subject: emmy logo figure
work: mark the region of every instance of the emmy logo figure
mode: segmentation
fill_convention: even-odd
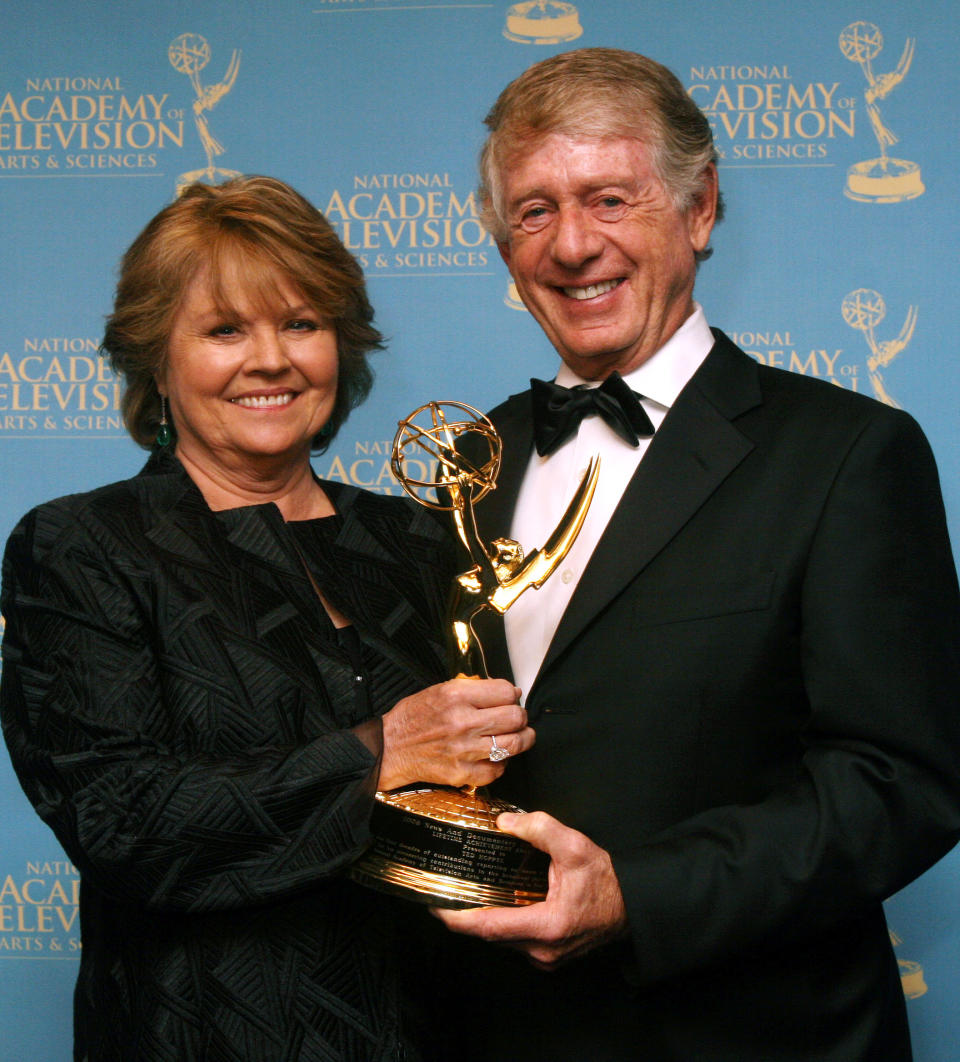
[[[881,370],[887,366],[910,342],[917,322],[918,307],[909,306],[904,324],[896,339],[877,341],[874,330],[887,314],[883,297],[876,291],[869,289],[858,289],[845,296],[842,303],[842,315],[845,322],[853,328],[864,333],[871,352],[867,359],[868,373],[877,399],[894,408],[900,408],[899,404],[890,396],[885,387]]]
[[[458,402],[430,402],[399,423],[393,446],[391,466],[399,483],[415,500],[429,507],[452,512],[456,530],[471,563],[453,582],[448,633],[451,675],[489,677],[474,621],[479,614],[490,609],[502,615],[527,589],[541,587],[573,545],[585,519],[599,476],[599,458],[592,459],[561,521],[544,546],[525,557],[521,544],[509,538],[483,543],[477,529],[474,507],[496,484],[502,449],[500,437],[490,420],[474,408]],[[500,831],[495,824],[499,812],[521,810],[476,790],[420,784],[378,794],[372,821],[373,843],[351,872],[363,884],[438,906],[461,908],[484,905],[521,906],[546,898],[548,858],[527,843]],[[468,435],[473,435],[483,459],[470,461],[456,445]],[[436,469],[435,479],[411,475],[414,461],[417,469]]]
[[[904,79],[912,63],[915,46],[914,38],[908,38],[896,69],[876,76],[871,64],[883,49],[883,36],[878,27],[871,23],[859,21],[848,25],[840,34],[839,47],[846,58],[859,64],[868,84],[864,97],[867,115],[881,151],[880,157],[856,163],[848,171],[845,194],[852,199],[864,202],[885,203],[898,202],[918,197],[925,192],[918,163],[888,156],[888,150],[899,138],[883,123],[878,101],[886,98]]]
[[[233,88],[240,65],[240,51],[234,50],[224,78],[220,83],[204,86],[200,80],[200,72],[210,60],[211,50],[205,38],[199,35],[187,33],[180,36],[171,42],[168,49],[168,58],[174,69],[189,76],[196,97],[193,106],[196,128],[208,161],[205,168],[181,174],[177,181],[178,194],[188,185],[199,180],[215,183],[242,175],[237,171],[219,168],[214,165],[214,158],[224,153],[224,146],[211,134],[206,115]]]

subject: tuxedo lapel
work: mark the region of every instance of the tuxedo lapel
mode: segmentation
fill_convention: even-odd
[[[489,414],[501,441],[503,458],[496,488],[478,502],[475,509],[477,529],[484,545],[489,546],[495,539],[509,537],[513,511],[533,446],[533,429],[530,414],[530,395],[526,392],[512,397]],[[490,676],[513,679],[504,633],[502,618],[494,611],[486,608],[474,617],[473,626],[483,651],[483,662]],[[466,455],[476,462],[482,462],[486,456],[479,441],[467,434],[458,443]],[[469,557],[462,549],[459,556],[466,566]]]
[[[544,673],[578,635],[673,538],[752,449],[752,444],[733,423],[738,416],[762,402],[756,364],[724,335],[715,329],[716,343],[659,428],[601,538],[556,631],[539,673]],[[490,414],[503,442],[504,461],[496,490],[481,501],[476,509],[478,528],[484,543],[509,534],[514,510],[533,444],[529,391],[512,397]],[[484,615],[481,636],[493,674],[509,674],[502,623]]]
[[[510,397],[503,405],[491,413],[491,419],[501,439],[503,451],[503,461],[496,488],[478,503],[476,509],[477,525],[484,543],[488,544],[495,538],[509,536],[513,512],[533,447],[533,427],[530,412],[531,407],[529,391]]]
[[[718,340],[707,359],[681,393],[651,443],[600,540],[555,633],[541,669],[543,674],[585,627],[662,550],[752,449],[752,443],[730,421],[761,401],[755,364],[718,332]]]

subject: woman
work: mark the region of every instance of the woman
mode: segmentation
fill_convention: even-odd
[[[289,186],[261,177],[191,188],[153,219],[126,254],[103,346],[125,381],[124,418],[135,441],[154,450],[141,474],[130,480],[45,504],[26,516],[11,536],[5,557],[2,605],[6,619],[2,707],[5,738],[23,787],[81,872],[82,957],[75,1002],[75,1058],[99,1062],[384,1059],[414,1058],[415,1003],[403,993],[416,985],[415,926],[425,911],[352,884],[346,872],[365,846],[374,792],[417,781],[486,785],[504,769],[488,760],[492,735],[514,755],[534,740],[511,683],[443,679],[442,616],[451,563],[443,531],[420,505],[316,479],[309,464],[311,449],[325,447],[370,386],[366,354],[380,345],[359,267],[322,216]]]

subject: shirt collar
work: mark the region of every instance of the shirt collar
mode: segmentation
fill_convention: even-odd
[[[671,407],[680,393],[707,356],[715,341],[701,306],[695,302],[693,312],[659,350],[639,367],[623,376],[631,389],[667,409]],[[556,383],[568,387],[580,385],[597,386],[598,382],[583,380],[563,363],[556,376]]]

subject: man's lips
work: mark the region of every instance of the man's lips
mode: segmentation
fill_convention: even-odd
[[[246,408],[256,409],[279,408],[290,404],[296,396],[295,392],[288,391],[280,393],[267,395],[244,395],[230,399],[231,403]]]
[[[564,295],[579,301],[583,301],[595,298],[612,290],[623,282],[623,278],[618,278],[584,286],[564,286],[560,288]]]

